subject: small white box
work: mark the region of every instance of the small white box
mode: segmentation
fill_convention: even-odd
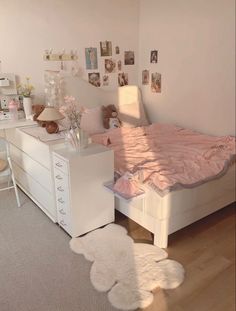
[[[4,79],[0,79],[0,87],[6,87],[10,85],[10,82],[8,78],[2,78]]]

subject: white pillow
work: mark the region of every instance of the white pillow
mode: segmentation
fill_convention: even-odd
[[[100,106],[97,107],[88,109],[86,108],[82,115],[80,125],[81,128],[89,134],[91,135],[95,134],[102,133],[105,131],[103,126],[102,115],[102,111]]]
[[[119,89],[119,98],[118,107],[119,115],[118,115],[122,123],[122,126],[127,127],[131,127],[144,126],[149,125],[149,123],[144,110],[141,97],[140,92],[137,86],[125,86],[120,88]]]

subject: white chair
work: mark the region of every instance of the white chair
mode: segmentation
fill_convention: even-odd
[[[20,207],[20,201],[18,191],[15,180],[14,173],[12,168],[12,164],[9,151],[9,145],[7,141],[1,138],[0,139],[0,150],[1,148],[0,157],[0,177],[4,177],[8,176],[8,183],[7,187],[1,188],[0,186],[0,192],[14,188],[15,192],[16,199],[17,203],[17,206]],[[5,156],[6,160],[2,159],[2,158],[1,154],[5,154]],[[13,184],[11,187],[11,180]]]

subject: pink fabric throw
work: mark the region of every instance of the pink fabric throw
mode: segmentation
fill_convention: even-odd
[[[232,160],[235,159],[235,138],[230,136],[219,137],[206,135],[187,129],[171,125],[161,124],[153,124],[149,126],[133,128],[123,128],[115,129],[100,135],[93,136],[93,141],[107,145],[114,150],[115,156],[115,169],[121,175],[128,171],[133,174],[138,172],[140,177],[140,181],[148,184],[158,191],[164,194],[173,189],[175,189],[179,186],[188,187],[192,187],[216,177],[225,172]]]

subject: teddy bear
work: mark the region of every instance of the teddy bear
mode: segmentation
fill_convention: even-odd
[[[118,117],[118,113],[116,108],[115,105],[109,104],[111,105],[106,106],[102,106],[103,124],[104,128],[106,129],[117,128],[121,127],[121,122],[119,118]]]
[[[37,120],[38,116],[41,114],[45,107],[46,106],[42,105],[37,104],[32,106],[33,115],[33,119],[35,122],[36,120],[38,124],[43,127],[46,127],[46,123],[45,121],[41,121]]]

